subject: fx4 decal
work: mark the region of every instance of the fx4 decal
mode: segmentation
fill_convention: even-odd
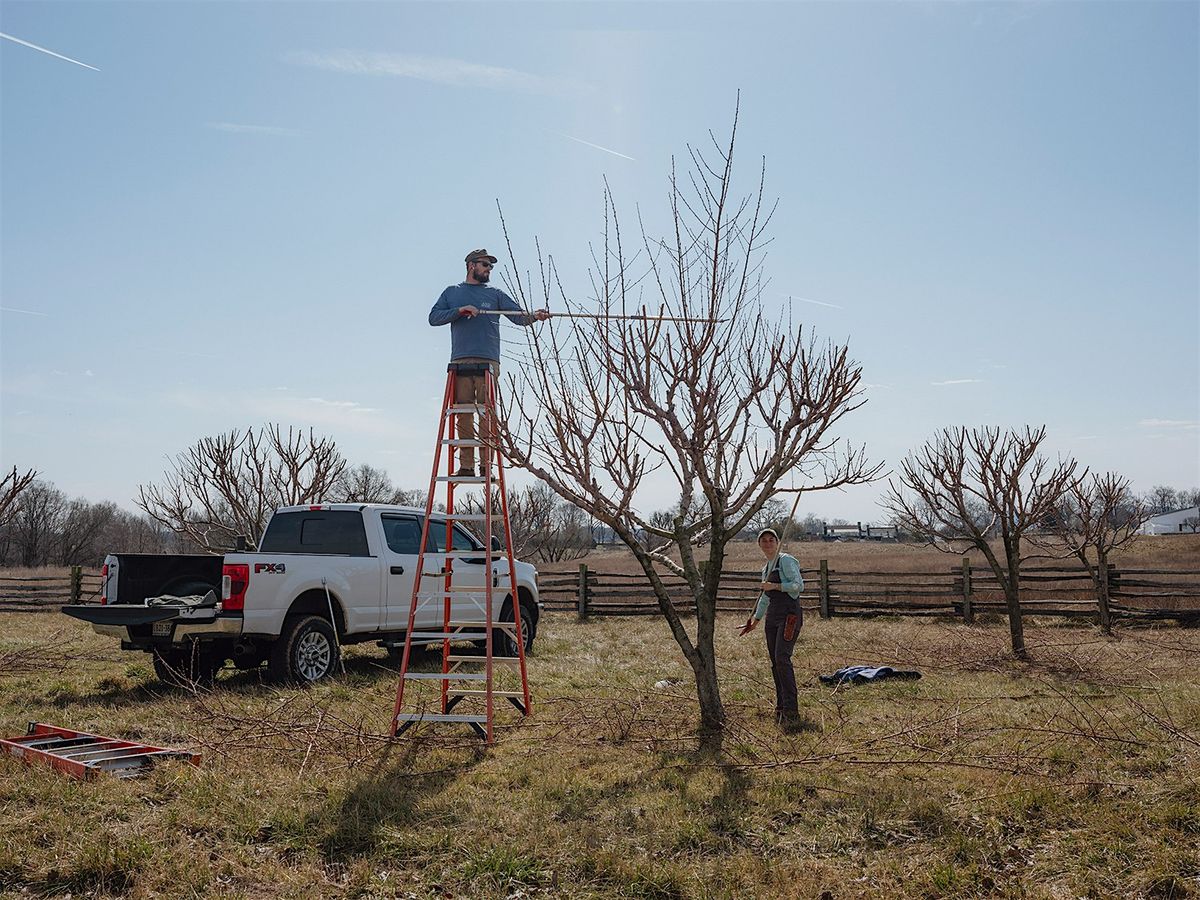
[[[261,573],[284,574],[286,570],[284,563],[256,563],[254,566],[254,573],[257,574]]]

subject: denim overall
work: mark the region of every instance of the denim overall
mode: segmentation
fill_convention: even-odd
[[[802,622],[802,613],[799,600],[782,590],[775,589],[766,591],[769,601],[764,623],[765,636],[776,692],[776,714],[782,716],[794,716],[798,711],[797,687],[792,662],[792,655]],[[785,623],[788,615],[797,615],[796,632],[790,641],[784,638]],[[776,563],[765,580],[777,584],[781,582],[780,566]]]

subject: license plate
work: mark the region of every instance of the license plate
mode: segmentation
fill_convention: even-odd
[[[173,624],[169,621],[159,621],[152,624],[152,633],[154,636],[165,637],[169,637],[172,633]]]

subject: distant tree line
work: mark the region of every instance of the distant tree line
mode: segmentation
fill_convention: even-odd
[[[1164,485],[1156,485],[1147,493],[1141,496],[1141,501],[1150,515],[1158,515],[1183,509],[1200,506],[1200,488],[1180,489]]]
[[[194,552],[196,548],[182,537],[145,516],[121,509],[109,501],[91,502],[81,497],[71,498],[48,480],[37,478],[33,469],[32,474],[17,490],[10,490],[18,483],[11,472],[0,489],[0,501],[8,500],[0,508],[0,565],[29,567],[78,565],[96,566],[106,553],[115,551],[147,553],[170,552]]]
[[[366,464],[350,466],[330,438],[270,424],[256,429],[235,430],[200,440],[175,457],[160,480],[140,485],[135,502],[139,512],[129,512],[108,501],[94,503],[82,498],[71,498],[32,468],[22,473],[14,468],[0,480],[0,566],[98,565],[106,553],[219,553],[232,550],[240,534],[257,544],[272,512],[279,506],[313,503],[380,503],[424,507],[427,491],[395,487],[386,471]],[[515,553],[547,563],[581,557],[594,547],[590,518],[540,484],[507,493]],[[479,511],[480,497],[464,494],[462,512]]]

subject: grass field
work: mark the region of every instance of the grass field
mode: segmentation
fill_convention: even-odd
[[[0,732],[21,733],[29,719],[201,750],[201,768],[167,763],[144,780],[80,782],[0,757],[0,894],[15,896],[495,897],[1179,897],[1200,895],[1200,631],[1176,628],[1123,630],[1111,641],[1089,627],[1033,625],[1027,634],[1034,661],[1021,665],[1007,658],[1007,629],[897,620],[807,622],[795,655],[807,730],[782,735],[772,721],[770,676],[759,634],[737,639],[733,617],[720,622],[718,644],[730,728],[719,756],[696,749],[694,692],[665,627],[658,619],[606,619],[583,625],[558,614],[545,619],[530,666],[536,717],[519,724],[510,709],[496,746],[487,752],[454,725],[383,741],[397,675],[374,647],[351,648],[346,675],[310,690],[267,687],[252,673],[224,673],[212,694],[165,689],[155,681],[146,656],[123,653],[79,623],[49,613],[0,615]],[[920,668],[922,681],[831,690],[816,683],[815,674],[860,661]]]
[[[811,542],[789,541],[786,550],[798,558],[804,568],[815,568],[821,559],[826,559],[834,571],[946,572],[958,567],[962,557],[920,545],[861,541]],[[1177,568],[1200,569],[1200,533],[1148,538],[1138,538],[1128,547],[1115,552],[1112,557],[1113,565],[1131,568]],[[627,550],[605,548],[588,554],[585,558],[571,562],[539,565],[542,571],[565,571],[577,569],[580,561],[599,571],[612,572],[640,572],[636,561]],[[762,563],[762,556],[753,542],[740,541],[727,544],[726,570],[756,570]],[[966,553],[975,569],[987,569],[987,562],[977,550]],[[1029,565],[1054,565],[1055,559],[1031,559]],[[1072,567],[1078,564],[1067,558],[1065,565]],[[1003,552],[997,544],[997,557],[1003,559]]]

